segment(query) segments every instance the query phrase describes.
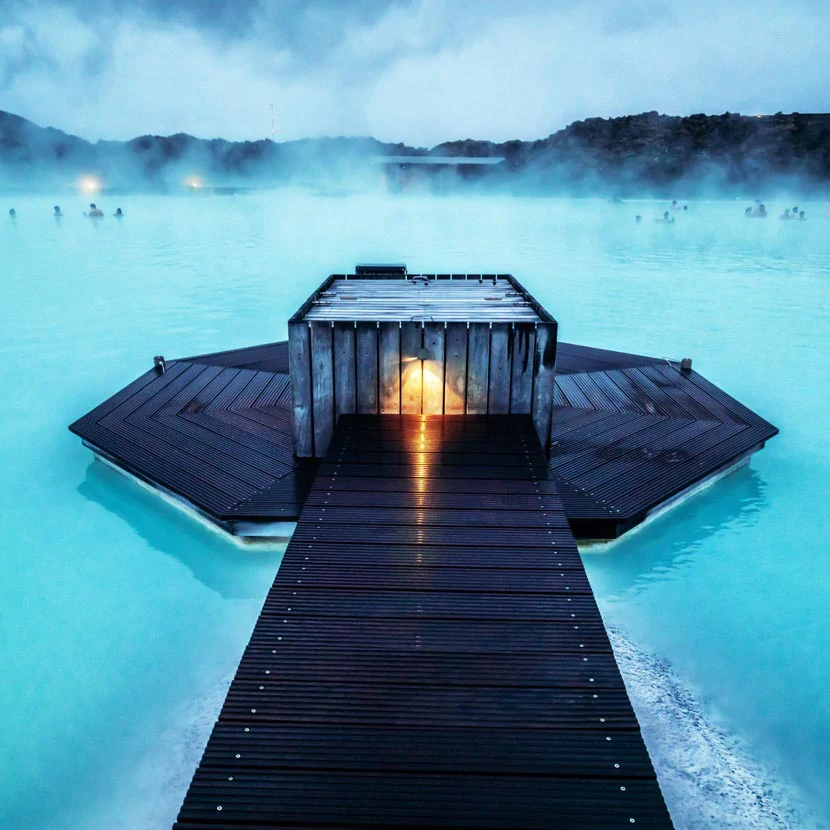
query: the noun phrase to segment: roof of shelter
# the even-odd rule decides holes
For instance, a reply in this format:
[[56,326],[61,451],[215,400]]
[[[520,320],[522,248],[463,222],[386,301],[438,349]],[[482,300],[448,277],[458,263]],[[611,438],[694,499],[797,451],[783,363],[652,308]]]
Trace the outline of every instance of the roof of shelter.
[[310,320],[351,321],[523,322],[532,323],[549,322],[549,318],[529,294],[507,275],[459,275],[457,279],[436,279],[415,275],[409,275],[405,278],[381,278],[337,277],[313,296],[300,319]]

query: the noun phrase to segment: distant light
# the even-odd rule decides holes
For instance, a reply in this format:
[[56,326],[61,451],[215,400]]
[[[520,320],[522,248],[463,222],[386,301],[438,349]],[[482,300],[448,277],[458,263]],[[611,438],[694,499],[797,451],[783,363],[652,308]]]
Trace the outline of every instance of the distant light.
[[81,177],[78,181],[78,189],[85,193],[91,194],[100,191],[101,187],[101,182],[97,177],[89,175]]
[[203,187],[203,180],[198,176],[190,176],[186,178],[185,183],[188,188],[197,189]]

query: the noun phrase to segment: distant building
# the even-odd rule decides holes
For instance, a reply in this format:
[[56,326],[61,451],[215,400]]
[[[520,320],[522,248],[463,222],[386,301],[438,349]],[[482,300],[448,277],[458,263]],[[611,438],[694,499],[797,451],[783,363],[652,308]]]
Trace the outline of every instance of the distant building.
[[504,161],[504,157],[436,156],[376,156],[371,159],[372,164],[382,167],[388,187],[395,191],[407,190],[412,187],[426,187],[431,190],[436,189],[449,189],[461,180],[466,182],[480,180]]

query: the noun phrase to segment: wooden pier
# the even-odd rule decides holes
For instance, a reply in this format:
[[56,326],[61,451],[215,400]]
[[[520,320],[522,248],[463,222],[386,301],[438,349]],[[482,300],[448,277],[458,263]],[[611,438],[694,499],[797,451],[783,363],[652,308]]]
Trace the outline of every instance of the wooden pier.
[[574,540],[613,539],[744,462],[778,430],[683,363],[557,342],[558,322],[509,274],[409,274],[404,265],[357,267],[355,274],[330,275],[289,321],[289,341],[163,362],[70,426],[97,455],[161,492],[181,507],[246,540],[294,533],[175,825],[180,830],[248,830],[324,828],[671,828],[671,822]]
[[672,827],[554,482],[547,479],[545,462],[531,416],[342,416],[181,810],[176,830],[228,830],[232,828],[563,828]]

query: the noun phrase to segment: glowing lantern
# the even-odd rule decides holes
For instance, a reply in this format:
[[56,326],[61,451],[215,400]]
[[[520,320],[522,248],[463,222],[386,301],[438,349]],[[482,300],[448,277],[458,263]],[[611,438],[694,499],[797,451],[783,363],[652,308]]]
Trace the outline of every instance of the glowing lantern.
[[99,192],[101,189],[101,181],[96,177],[91,175],[87,175],[80,178],[77,185],[80,191],[87,194],[93,194]]

